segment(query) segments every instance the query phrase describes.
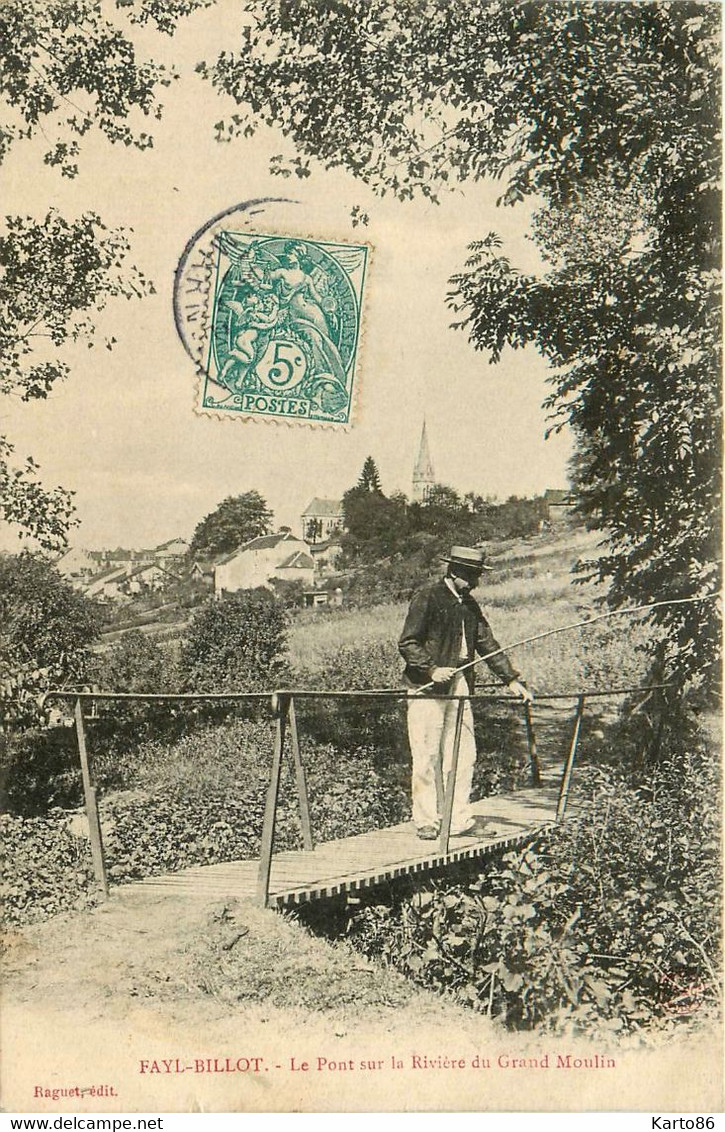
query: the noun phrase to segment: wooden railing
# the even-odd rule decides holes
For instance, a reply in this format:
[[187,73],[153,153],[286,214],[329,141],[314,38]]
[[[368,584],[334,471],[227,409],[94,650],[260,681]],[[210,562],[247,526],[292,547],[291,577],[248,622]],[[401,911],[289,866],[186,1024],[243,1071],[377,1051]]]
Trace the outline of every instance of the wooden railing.
[[[257,902],[264,907],[268,904],[271,868],[275,837],[282,764],[289,737],[289,752],[295,780],[304,851],[313,852],[314,844],[305,771],[301,753],[295,702],[303,700],[346,700],[355,701],[408,700],[412,694],[404,690],[356,691],[316,691],[296,689],[282,689],[272,692],[222,693],[125,693],[55,690],[46,693],[45,700],[72,701],[95,880],[105,898],[109,890],[97,793],[88,746],[83,704],[107,702],[188,702],[269,703],[275,730],[273,752],[264,814],[256,892]],[[435,698],[458,701],[451,765],[444,787],[443,817],[438,846],[440,856],[448,855],[455,786],[465,704],[471,701],[503,702],[522,711],[526,734],[531,787],[541,786],[541,772],[531,706],[506,693],[476,693],[469,696],[444,696]],[[556,702],[576,700],[576,707],[559,787],[556,820],[561,821],[566,813],[586,702],[591,699],[652,692],[664,689],[666,685],[536,695],[539,707]]]

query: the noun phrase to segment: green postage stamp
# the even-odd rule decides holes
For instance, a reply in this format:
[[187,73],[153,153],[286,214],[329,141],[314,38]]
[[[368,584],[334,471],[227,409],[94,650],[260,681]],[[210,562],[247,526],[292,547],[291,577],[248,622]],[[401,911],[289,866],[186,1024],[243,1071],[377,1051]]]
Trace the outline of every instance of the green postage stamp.
[[350,419],[360,335],[361,310],[368,248],[361,246],[222,230],[215,235],[217,248],[201,408],[237,414],[347,424]]

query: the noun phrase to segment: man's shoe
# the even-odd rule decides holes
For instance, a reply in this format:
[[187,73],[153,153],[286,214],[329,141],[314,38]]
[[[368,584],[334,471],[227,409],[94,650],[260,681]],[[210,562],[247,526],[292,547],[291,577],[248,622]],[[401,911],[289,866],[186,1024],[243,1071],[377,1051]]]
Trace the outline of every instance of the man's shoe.
[[473,819],[463,830],[452,833],[451,836],[460,837],[479,837],[485,834],[489,835],[494,832],[489,819],[480,815],[476,815]]
[[431,825],[423,826],[417,828],[417,838],[424,840],[436,840],[439,835],[438,827]]

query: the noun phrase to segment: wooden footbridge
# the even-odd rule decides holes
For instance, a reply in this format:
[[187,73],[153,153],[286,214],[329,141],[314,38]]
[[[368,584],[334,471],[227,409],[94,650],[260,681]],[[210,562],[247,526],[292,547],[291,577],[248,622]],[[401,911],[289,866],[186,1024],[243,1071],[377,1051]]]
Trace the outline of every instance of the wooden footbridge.
[[[263,906],[286,906],[355,892],[413,874],[437,874],[462,861],[485,858],[529,842],[545,827],[565,817],[586,702],[592,698],[654,692],[658,687],[539,695],[534,709],[509,695],[483,693],[470,697],[449,697],[458,701],[452,763],[444,789],[443,822],[438,841],[421,841],[410,822],[316,845],[311,822],[305,769],[300,749],[296,705],[302,699],[368,699],[373,711],[382,699],[405,698],[406,692],[338,692],[280,691],[272,693],[206,694],[144,694],[51,692],[47,698],[74,700],[74,714],[95,878],[102,894],[107,897],[109,889],[97,795],[86,734],[84,707],[86,703],[182,701],[267,702],[271,709],[275,733],[259,859],[198,866],[136,883],[170,893],[187,892],[252,900]],[[489,819],[482,836],[451,836],[450,827],[464,704],[469,699],[504,702],[523,715],[529,770],[529,786],[515,792],[491,796],[473,805],[474,812]],[[285,754],[289,757],[295,780],[303,849],[274,853],[281,771]],[[534,724],[536,712],[542,720],[547,712],[567,722],[566,748],[540,760]]]
[[194,892],[247,899],[278,907],[349,894],[412,874],[437,873],[458,862],[484,857],[523,844],[545,825],[555,820],[558,792],[554,786],[493,797],[473,808],[490,819],[490,829],[481,837],[452,837],[447,851],[443,852],[437,844],[419,840],[411,822],[321,844],[308,851],[288,851],[273,855],[266,892],[261,892],[265,880],[260,878],[260,861],[244,861],[194,867],[171,875],[150,878],[140,883],[147,889],[153,888],[168,892]]

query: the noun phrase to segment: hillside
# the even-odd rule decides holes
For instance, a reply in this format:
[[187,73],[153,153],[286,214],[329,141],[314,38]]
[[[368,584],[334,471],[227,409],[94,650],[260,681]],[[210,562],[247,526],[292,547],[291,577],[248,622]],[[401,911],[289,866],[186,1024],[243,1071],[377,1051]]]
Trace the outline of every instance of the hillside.
[[[528,595],[527,581],[536,586],[537,593],[543,596],[569,587],[571,567],[579,557],[595,556],[601,536],[577,526],[562,526],[528,538],[491,542],[489,549],[491,560],[498,570],[492,581],[486,581],[485,591],[477,596],[492,606],[505,601],[523,590]],[[159,642],[171,642],[180,637],[187,626],[191,615],[190,609],[172,601],[147,608],[133,603],[120,611],[116,622],[103,633],[99,651],[103,651],[112,643],[135,628]],[[369,626],[364,616],[360,621],[358,610],[348,611],[343,608],[342,612],[336,609],[298,610],[293,615],[291,639],[293,660],[304,653],[313,636],[325,641],[327,619],[336,624],[366,631],[366,626],[374,636],[378,631],[372,625],[383,624],[374,618]],[[522,584],[518,587],[509,585],[516,578]],[[316,626],[311,635],[306,628],[312,625]]]
[[[580,559],[596,558],[602,535],[573,526],[531,537],[491,545],[491,561],[496,571],[484,577],[475,593],[502,647],[552,629],[580,622],[601,611],[598,601],[601,592],[594,584],[576,582],[571,570]],[[626,638],[622,638],[622,623],[615,619],[589,627],[582,627],[532,644],[510,649],[511,659],[539,692],[576,691],[583,687],[612,687],[615,673],[619,684],[638,681],[645,668],[637,649],[649,632],[636,619],[627,621]],[[290,657],[292,668],[299,674],[301,686],[321,670],[330,681],[329,687],[341,687],[334,678],[344,659],[344,650],[366,648],[385,658],[386,666],[379,674],[386,686],[399,686],[401,665],[396,646],[407,608],[406,601],[356,608],[302,612],[293,617],[290,634]],[[479,680],[492,679],[484,667]],[[628,645],[622,653],[622,639]]]

